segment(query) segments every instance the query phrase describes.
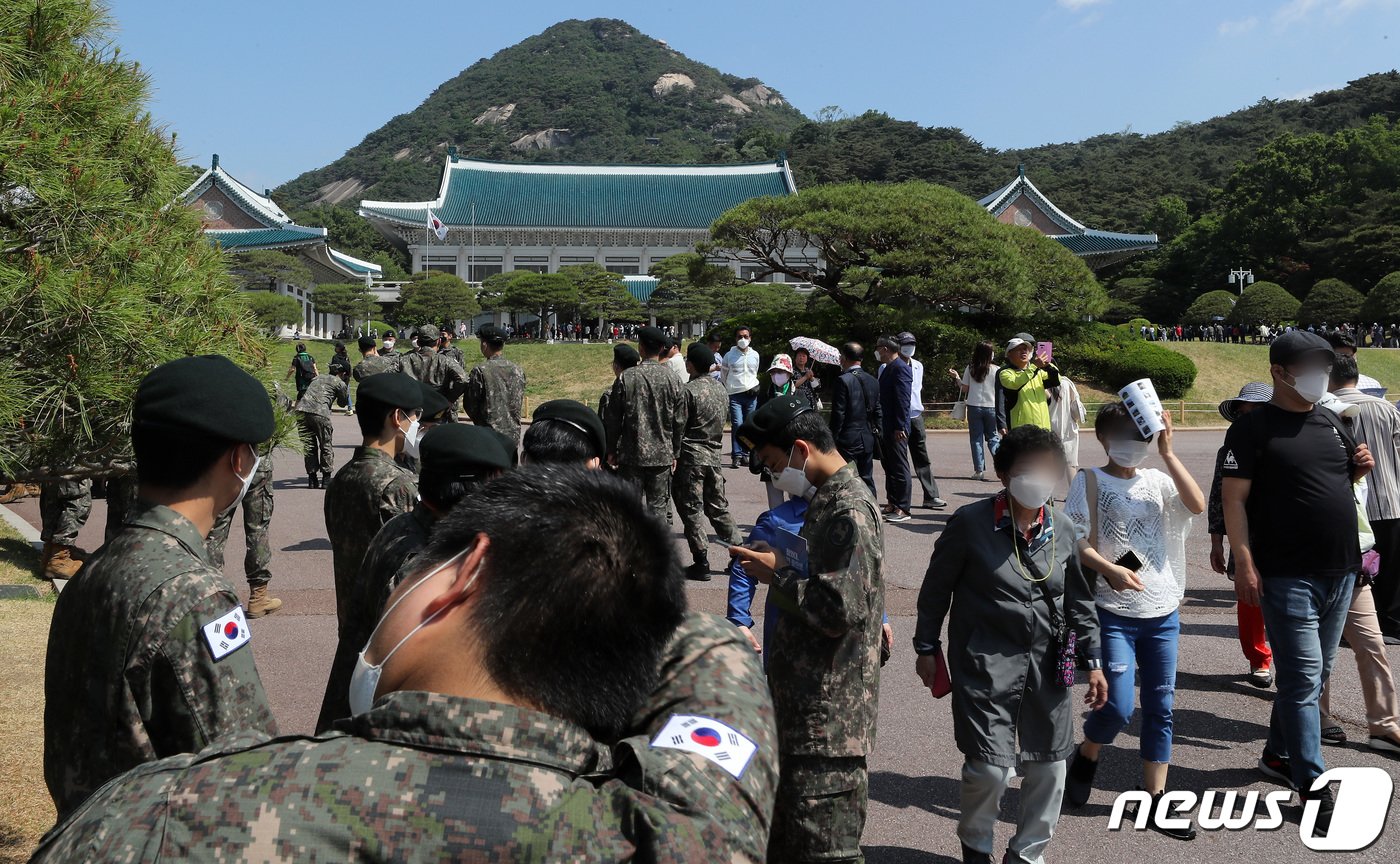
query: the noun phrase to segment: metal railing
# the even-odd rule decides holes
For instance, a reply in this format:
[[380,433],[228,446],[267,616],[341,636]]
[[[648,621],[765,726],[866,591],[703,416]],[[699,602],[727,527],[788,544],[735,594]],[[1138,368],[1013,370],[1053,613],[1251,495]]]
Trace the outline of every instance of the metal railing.
[[[1195,414],[1202,413],[1218,415],[1219,408],[1218,403],[1188,402],[1184,400],[1167,400],[1163,402],[1164,407],[1169,408],[1175,420],[1182,423],[1186,422],[1188,414]],[[954,402],[924,402],[925,413],[932,415],[946,415],[951,412]],[[1084,406],[1087,415],[1092,418],[1097,409],[1108,403],[1085,401]]]

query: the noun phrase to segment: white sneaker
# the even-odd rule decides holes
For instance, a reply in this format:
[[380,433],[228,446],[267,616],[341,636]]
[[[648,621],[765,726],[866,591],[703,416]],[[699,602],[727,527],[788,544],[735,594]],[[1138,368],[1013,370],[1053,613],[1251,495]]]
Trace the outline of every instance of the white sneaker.
[[972,474],[970,479],[977,481],[982,481],[984,478],[984,471],[977,471]]

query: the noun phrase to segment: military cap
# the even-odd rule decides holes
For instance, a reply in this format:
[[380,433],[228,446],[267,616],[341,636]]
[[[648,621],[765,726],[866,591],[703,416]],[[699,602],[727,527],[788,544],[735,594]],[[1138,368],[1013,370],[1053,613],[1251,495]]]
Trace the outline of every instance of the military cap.
[[595,411],[583,403],[569,399],[557,399],[543,403],[537,407],[532,416],[533,422],[552,421],[564,422],[588,436],[594,446],[595,452],[600,458],[606,453],[606,433],[601,419]]
[[495,342],[503,342],[507,340],[507,335],[504,329],[494,324],[487,324],[479,328],[477,332],[478,338],[484,341]]
[[430,337],[435,340],[439,338],[441,334],[441,328],[435,325],[425,324],[417,328],[417,336],[422,337]]
[[423,435],[420,446],[421,472],[425,475],[448,475],[459,478],[472,477],[491,470],[507,471],[512,467],[511,460],[497,435],[488,427],[466,424],[450,423],[434,426]]
[[640,363],[640,357],[639,353],[635,347],[629,344],[623,343],[614,344],[613,353],[613,362],[624,369],[633,367]]
[[133,401],[133,426],[148,430],[169,432],[187,431],[241,443],[262,443],[273,435],[275,424],[272,402],[267,390],[258,380],[221,355],[202,355],[177,359],[158,366],[146,375],[139,385]]
[[361,398],[367,398],[406,411],[422,408],[424,403],[422,390],[418,381],[410,376],[402,373],[383,373],[366,377],[359,385],[357,395]]
[[641,328],[638,332],[638,337],[640,341],[644,341],[665,346],[669,344],[669,337],[659,327],[651,326]]
[[491,427],[481,427],[490,429],[497,437],[503,450],[507,452],[512,467],[518,466],[519,456],[519,450],[516,441],[512,438],[498,431]]
[[422,392],[422,402],[423,412],[421,418],[422,422],[441,422],[445,419],[444,415],[451,407],[451,403],[435,388],[425,383],[418,381],[419,386]]
[[774,399],[766,403],[745,419],[738,432],[739,440],[750,450],[763,446],[782,433],[789,423],[798,416],[809,411],[813,410],[805,398],[795,394]]
[[908,331],[902,331],[895,337],[897,342],[902,346],[907,345],[917,345],[917,340],[914,334]]
[[363,352],[376,348],[378,343],[374,336],[363,336],[358,339],[357,344],[360,351]]
[[690,345],[686,352],[686,358],[696,369],[701,374],[707,373],[714,364],[714,353],[704,344],[696,342]]

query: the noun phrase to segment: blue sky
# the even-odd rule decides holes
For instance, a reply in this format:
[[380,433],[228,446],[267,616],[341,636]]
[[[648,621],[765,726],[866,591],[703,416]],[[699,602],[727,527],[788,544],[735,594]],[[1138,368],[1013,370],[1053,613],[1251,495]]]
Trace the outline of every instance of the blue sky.
[[184,157],[203,164],[216,151],[230,170],[254,187],[271,187],[331,161],[395,115],[414,108],[439,84],[474,62],[566,18],[619,17],[698,61],[739,76],[761,78],[809,116],[831,104],[854,114],[872,108],[925,125],[956,126],[992,148],[1027,146],[1125,130],[1149,133],[1245,107],[1262,97],[1296,98],[1400,65],[1400,0],[861,0],[680,3],[667,0],[546,0],[513,4],[406,2],[376,0],[110,0],[118,45],[152,75],[154,115],[177,133]]

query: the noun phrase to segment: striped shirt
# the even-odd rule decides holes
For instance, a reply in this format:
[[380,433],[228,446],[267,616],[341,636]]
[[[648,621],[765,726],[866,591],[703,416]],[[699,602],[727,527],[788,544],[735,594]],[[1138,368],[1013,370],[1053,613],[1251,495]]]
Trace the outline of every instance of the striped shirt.
[[1372,520],[1387,520],[1400,518],[1400,412],[1387,401],[1366,395],[1356,388],[1341,388],[1334,393],[1343,402],[1360,406],[1360,411],[1351,421],[1351,430],[1358,440],[1367,444],[1375,460],[1375,467],[1368,477],[1367,519]]

